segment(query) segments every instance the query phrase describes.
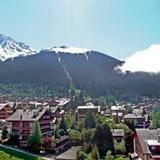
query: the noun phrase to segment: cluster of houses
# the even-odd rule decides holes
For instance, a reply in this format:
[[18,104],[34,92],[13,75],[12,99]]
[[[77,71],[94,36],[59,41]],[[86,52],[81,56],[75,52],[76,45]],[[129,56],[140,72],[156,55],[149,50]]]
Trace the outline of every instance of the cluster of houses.
[[[128,114],[126,111],[126,107],[123,105],[118,105],[112,106],[108,109],[107,107],[105,111],[102,111],[100,106],[87,105],[85,106],[78,106],[77,110],[78,114],[78,118],[84,118],[86,114],[87,111],[92,111],[95,113],[103,114],[106,116],[115,118],[115,119],[117,123],[124,122],[122,123],[129,122],[135,122],[133,123],[136,129],[134,134],[133,135],[134,154],[131,154],[131,158],[135,160],[139,159],[146,160],[160,160],[160,129],[150,129],[149,112],[155,107],[157,107],[160,101],[156,99],[156,101],[152,100],[147,101],[147,103],[140,103],[137,105],[131,106],[131,110]],[[114,129],[112,130],[113,138],[119,141],[123,140],[125,136],[124,131],[123,129]]]
[[[43,137],[48,136],[52,136],[53,127],[56,122],[58,119],[60,120],[64,113],[64,108],[68,105],[69,101],[68,99],[56,99],[58,100],[47,101],[49,102],[43,101],[44,102],[36,101],[27,101],[17,102],[19,103],[12,102],[0,103],[0,121],[1,127],[0,129],[2,133],[2,130],[3,126],[7,126],[9,133],[9,134],[14,136],[17,135],[19,139],[19,144],[22,148],[27,146],[28,139],[30,134],[31,134],[33,126],[36,120],[37,121],[38,121],[40,125],[41,133]],[[62,151],[69,146],[69,138],[68,136],[64,136],[57,140],[54,146],[54,150],[57,154],[58,153]]]
[[[17,134],[19,137],[20,147],[26,147],[27,145],[28,137],[32,130],[34,122],[37,121],[39,122],[43,137],[44,136],[48,136],[52,135],[53,127],[57,120],[61,119],[63,115],[67,112],[70,104],[70,98],[55,99],[40,99],[35,101],[26,99],[22,101],[16,102],[6,102],[0,103],[0,129],[2,129],[3,125],[8,125],[9,134],[13,135]],[[149,129],[150,122],[149,121],[148,114],[154,106],[156,106],[160,101],[149,100],[147,103],[142,103],[132,106],[130,106],[131,110],[127,112],[125,105],[115,105],[105,108],[100,106],[96,106],[91,103],[87,103],[82,106],[77,106],[76,113],[79,120],[85,118],[87,112],[93,112],[96,114],[102,114],[106,116],[115,118],[116,123],[120,123],[133,122],[136,128],[133,138],[134,149],[134,153],[131,155],[132,159],[137,159],[139,158],[147,160],[152,159],[156,159],[156,160],[160,159],[160,129]],[[68,136],[64,136],[57,140],[54,147],[57,153],[60,153],[71,144]],[[124,129],[112,129],[113,138],[119,141],[125,138]],[[67,155],[71,151],[65,152]]]

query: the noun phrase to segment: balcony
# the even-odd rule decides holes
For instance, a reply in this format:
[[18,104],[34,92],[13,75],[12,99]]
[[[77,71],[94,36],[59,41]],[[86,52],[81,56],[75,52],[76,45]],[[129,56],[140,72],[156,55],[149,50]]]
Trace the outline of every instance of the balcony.
[[52,120],[41,120],[40,122],[40,126],[41,125],[49,123],[50,125],[51,121]]
[[41,126],[41,129],[48,129],[49,128],[50,130],[51,126],[49,125],[48,125]]
[[27,131],[31,129],[28,127],[24,127],[16,126],[12,126],[12,130],[27,130]]
[[50,119],[50,115],[44,115],[43,117],[44,121],[46,119]]

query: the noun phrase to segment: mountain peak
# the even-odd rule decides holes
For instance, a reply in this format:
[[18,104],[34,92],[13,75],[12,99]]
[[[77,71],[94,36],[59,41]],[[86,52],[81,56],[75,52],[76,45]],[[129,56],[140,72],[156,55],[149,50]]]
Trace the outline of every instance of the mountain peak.
[[32,49],[27,45],[21,42],[17,42],[13,39],[9,37],[2,34],[0,34],[0,60],[3,61],[4,61],[10,58],[13,58],[21,56],[26,56],[31,55],[36,53],[36,51]]
[[69,53],[76,54],[89,52],[89,50],[84,48],[79,48],[71,46],[62,46],[58,47],[54,47],[48,50],[53,51],[57,52],[56,53],[60,52],[65,53]]

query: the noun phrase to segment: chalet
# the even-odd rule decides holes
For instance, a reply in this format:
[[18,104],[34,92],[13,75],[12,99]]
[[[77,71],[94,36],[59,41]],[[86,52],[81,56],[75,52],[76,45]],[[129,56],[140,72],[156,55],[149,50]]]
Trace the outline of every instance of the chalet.
[[52,121],[50,112],[49,111],[45,109],[41,109],[27,110],[17,109],[17,111],[10,116],[7,120],[9,122],[10,126],[10,133],[13,135],[19,135],[20,145],[25,147],[27,145],[27,141],[30,134],[31,133],[34,122],[37,121],[39,122],[42,134],[43,135],[51,135],[51,121]]
[[143,109],[141,108],[134,108],[132,112],[134,115],[142,115],[143,113]]
[[106,109],[103,113],[103,115],[107,116],[105,117],[110,117],[111,116],[111,112],[110,109]]
[[100,106],[88,105],[86,106],[78,106],[77,109],[78,119],[81,119],[86,117],[87,112],[92,112],[96,114],[101,112],[101,110]]
[[48,101],[48,105],[51,107],[55,107],[60,103],[54,99],[53,99]]
[[54,144],[53,148],[56,154],[60,154],[61,153],[65,150],[69,148],[70,148],[71,145],[69,136],[65,135],[66,136],[63,136],[56,140]]
[[124,129],[113,129],[112,131],[112,135],[115,140],[120,141],[124,139],[125,134],[124,133]]
[[136,129],[136,131],[134,137],[134,153],[136,153],[139,157],[140,158],[144,160],[160,160],[160,129],[153,129],[155,130],[147,129]]
[[124,122],[129,122],[133,121],[134,122],[136,127],[139,128],[144,128],[148,127],[149,123],[148,119],[148,115],[147,114],[145,115],[141,115],[131,114],[127,114],[126,116],[125,114],[123,118]]
[[111,113],[112,115],[116,120],[118,124],[122,119],[125,112],[125,110],[124,106],[111,106]]
[[64,98],[63,98],[59,100],[58,106],[59,108],[64,110],[67,111],[69,110],[70,99]]
[[61,114],[61,108],[60,110],[59,106],[54,106],[56,107],[49,107],[50,110],[53,118],[57,118],[62,116],[60,116]]

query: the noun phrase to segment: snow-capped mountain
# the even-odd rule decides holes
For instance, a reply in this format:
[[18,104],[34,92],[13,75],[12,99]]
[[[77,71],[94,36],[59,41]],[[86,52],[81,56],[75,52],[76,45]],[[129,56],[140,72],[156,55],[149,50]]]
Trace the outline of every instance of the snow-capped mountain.
[[[116,96],[124,98],[129,96],[145,96],[160,97],[160,74],[148,74],[148,72],[156,72],[160,71],[159,59],[160,51],[160,45],[154,45],[142,51],[137,52],[130,57],[124,62],[102,53],[92,50],[82,48],[78,48],[70,46],[66,46],[54,47],[50,49],[43,49],[36,53],[33,49],[23,43],[17,42],[11,38],[0,34],[0,83],[6,84],[5,83],[17,84],[25,88],[27,84],[30,88],[34,89],[37,84],[38,88],[35,95],[39,95],[39,86],[44,88],[42,87],[46,86],[45,93],[49,88],[55,93],[68,93],[68,90],[71,84],[73,84],[79,89],[83,90],[90,95],[94,96],[98,96],[105,95],[109,93]],[[127,74],[119,74],[115,68],[122,71]],[[116,66],[121,66],[119,68]]]
[[4,35],[0,34],[0,61],[4,61],[10,58],[13,58],[21,56],[26,56],[31,55],[36,53],[36,51],[32,49],[27,45],[21,42],[17,42],[11,38]]

